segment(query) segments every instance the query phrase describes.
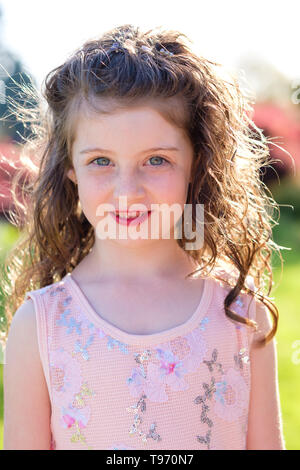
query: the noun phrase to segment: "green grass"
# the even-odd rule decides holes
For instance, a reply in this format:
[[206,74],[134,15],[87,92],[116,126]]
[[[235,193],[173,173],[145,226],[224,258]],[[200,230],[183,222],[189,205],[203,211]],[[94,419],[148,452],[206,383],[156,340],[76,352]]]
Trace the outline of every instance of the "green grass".
[[[273,294],[274,300],[279,312],[279,318],[278,329],[276,334],[277,342],[278,370],[279,387],[283,422],[283,429],[287,450],[300,450],[300,410],[298,405],[300,393],[300,364],[295,364],[292,359],[292,355],[295,350],[292,346],[295,341],[300,339],[300,325],[298,312],[300,296],[299,289],[299,281],[300,263],[297,264],[287,265],[284,268],[282,280],[279,286]],[[279,276],[275,275],[275,283]]]
[[[293,364],[292,355],[295,350],[292,346],[295,340],[300,340],[300,325],[298,312],[300,303],[300,288],[299,284],[300,262],[300,252],[298,248],[300,244],[300,221],[282,212],[279,227],[274,227],[274,240],[280,245],[293,248],[291,251],[281,251],[284,259],[283,271],[281,280],[281,267],[277,258],[273,260],[274,287],[271,293],[279,312],[279,320],[278,329],[276,334],[277,346],[279,389],[283,422],[283,431],[287,450],[300,450],[300,409],[299,405],[300,387],[300,364]],[[7,225],[0,225],[0,246],[7,250],[10,245],[10,240],[16,240],[17,234],[15,229]],[[3,449],[3,395],[2,378],[3,366],[0,365],[0,449]]]
[[[17,241],[19,234],[18,230],[13,226],[7,222],[0,221],[0,265],[2,266],[5,253],[9,250],[13,243]],[[3,366],[4,365],[0,364],[0,449],[3,450],[3,410],[4,406],[3,393]],[[2,293],[1,288],[0,290],[0,296]],[[0,316],[2,313],[0,311]]]

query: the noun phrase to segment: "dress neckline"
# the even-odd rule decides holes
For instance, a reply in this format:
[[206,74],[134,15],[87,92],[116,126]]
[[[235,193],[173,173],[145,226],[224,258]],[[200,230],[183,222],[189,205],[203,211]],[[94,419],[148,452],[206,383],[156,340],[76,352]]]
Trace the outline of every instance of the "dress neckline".
[[170,340],[183,335],[196,328],[204,317],[212,300],[213,295],[213,283],[211,278],[204,278],[204,283],[201,298],[195,311],[185,322],[169,329],[150,334],[133,334],[125,331],[110,323],[99,315],[94,309],[85,295],[77,282],[70,272],[65,277],[65,278],[69,284],[69,288],[76,298],[79,305],[95,326],[110,334],[114,338],[126,344],[144,344],[148,345]]

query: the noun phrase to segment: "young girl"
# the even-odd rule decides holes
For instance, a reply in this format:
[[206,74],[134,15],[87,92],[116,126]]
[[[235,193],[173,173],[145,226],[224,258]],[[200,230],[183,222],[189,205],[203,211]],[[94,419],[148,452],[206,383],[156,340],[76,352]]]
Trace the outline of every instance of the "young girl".
[[[20,240],[5,263],[6,325],[9,330],[4,371],[4,449],[143,449],[147,450],[284,449],[277,374],[275,335],[279,312],[269,297],[266,281],[272,285],[272,273],[269,261],[273,249],[271,217],[266,208],[276,202],[266,196],[258,171],[269,156],[267,142],[251,120],[251,106],[240,90],[237,80],[226,80],[216,64],[194,53],[186,36],[175,31],[152,30],[145,33],[130,24],[116,28],[85,44],[45,78],[45,96],[48,108],[37,106],[39,125],[32,126],[37,135],[23,148],[34,178],[25,185],[18,223],[23,232]],[[203,235],[200,246],[191,245],[184,229],[181,237],[175,237],[175,228],[190,225],[197,235]],[[117,230],[136,229],[144,237],[114,236],[111,223]],[[180,208],[180,213],[169,218],[169,237],[162,224],[173,204]],[[203,208],[203,225],[196,214],[197,207]],[[186,215],[184,207],[192,207],[191,221]],[[109,226],[109,236],[104,236],[103,221]],[[151,227],[158,228],[157,236],[152,236]]]

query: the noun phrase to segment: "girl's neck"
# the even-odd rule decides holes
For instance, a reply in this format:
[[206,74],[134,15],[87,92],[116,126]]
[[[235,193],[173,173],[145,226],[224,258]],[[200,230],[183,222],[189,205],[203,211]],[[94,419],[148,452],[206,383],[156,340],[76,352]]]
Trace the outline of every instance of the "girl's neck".
[[183,280],[186,275],[194,271],[199,265],[182,249],[177,244],[177,247],[169,247],[169,252],[166,248],[165,253],[152,251],[151,259],[131,256],[127,250],[127,256],[118,258],[114,252],[109,253],[105,250],[98,250],[95,245],[90,252],[74,270],[74,274],[85,282],[101,282],[105,281],[122,282],[135,282],[146,283],[160,281]]

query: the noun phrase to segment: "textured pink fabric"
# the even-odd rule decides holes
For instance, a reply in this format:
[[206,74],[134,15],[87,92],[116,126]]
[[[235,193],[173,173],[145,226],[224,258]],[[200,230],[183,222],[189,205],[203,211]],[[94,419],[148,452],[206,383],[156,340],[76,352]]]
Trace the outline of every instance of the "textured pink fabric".
[[[245,325],[233,322],[224,313],[223,302],[229,288],[224,282],[206,277],[202,298],[194,314],[183,324],[169,330],[149,335],[135,335],[124,332],[100,317],[93,309],[71,274],[67,274],[61,281],[27,293],[25,298],[33,298],[36,314],[39,349],[52,407],[51,425],[52,439],[52,449],[110,449],[181,450],[246,449],[246,443],[250,387],[250,372],[249,349],[252,340],[253,330]],[[255,319],[255,305],[250,295],[241,294],[231,306],[236,313]]]

